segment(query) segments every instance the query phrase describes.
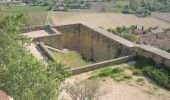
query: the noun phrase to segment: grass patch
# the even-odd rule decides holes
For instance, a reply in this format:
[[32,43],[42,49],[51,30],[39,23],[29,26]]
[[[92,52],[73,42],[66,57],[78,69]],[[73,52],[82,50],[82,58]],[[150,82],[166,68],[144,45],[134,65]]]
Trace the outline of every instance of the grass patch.
[[133,78],[131,75],[127,75],[127,74],[122,73],[120,74],[114,74],[110,77],[112,77],[114,81],[119,82],[123,81],[130,80]]
[[124,71],[125,73],[125,68],[121,67],[117,67],[115,68],[106,68],[101,70],[95,75],[90,77],[89,79],[95,79],[99,77],[111,77],[114,81],[119,82],[132,79],[132,76],[130,75],[125,74]]
[[82,58],[80,54],[78,52],[74,51],[68,51],[67,53],[63,53],[51,50],[50,50],[55,57],[55,60],[66,65],[66,67],[78,67],[86,65],[91,63],[92,62],[88,62],[83,59]]
[[106,68],[108,69],[101,70],[99,74],[97,75],[100,77],[107,77],[113,74],[113,72],[112,68]]
[[103,7],[101,11],[104,12],[117,13],[118,13],[122,12],[123,8],[118,8],[108,7],[104,7],[104,9]]
[[138,76],[142,75],[143,73],[141,69],[137,68],[134,66],[129,66],[128,68],[131,70],[133,75]]
[[128,80],[133,78],[132,77],[131,75],[126,75],[124,76],[123,77],[123,78]]
[[139,78],[135,81],[138,82],[142,83],[140,82],[142,82],[143,84],[144,80],[143,78]]
[[129,5],[129,1],[117,1],[114,3],[118,6],[122,6],[123,7],[127,5]]
[[118,67],[112,69],[113,74],[117,74],[121,73],[125,71],[124,68]]

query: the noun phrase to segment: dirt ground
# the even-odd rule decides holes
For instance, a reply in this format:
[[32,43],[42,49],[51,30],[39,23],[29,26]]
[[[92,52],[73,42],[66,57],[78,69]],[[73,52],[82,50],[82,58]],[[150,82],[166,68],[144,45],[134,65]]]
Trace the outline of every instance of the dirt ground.
[[26,49],[32,54],[33,54],[34,57],[38,59],[36,60],[43,60],[45,55],[43,53],[41,50],[36,44],[32,43],[30,45],[26,46]]
[[35,31],[24,33],[23,35],[27,36],[31,38],[34,38],[41,37],[49,35],[49,33],[45,30],[37,30],[39,31]]
[[[34,57],[35,57],[39,60],[43,60],[45,55],[44,55],[42,51],[35,43],[31,43],[31,44],[26,46],[26,48],[29,52],[30,50],[30,53],[32,53]],[[40,31],[36,31],[24,33],[22,34],[28,37],[33,38],[41,37],[49,35],[48,31],[44,30],[38,30]]]
[[[108,78],[102,78],[100,79],[101,85],[101,89],[106,91],[106,95],[99,97],[99,100],[170,100],[170,91],[164,89],[158,86],[145,77],[145,84],[143,85],[136,84],[135,82],[127,81],[119,82],[115,82],[112,78],[106,77]],[[93,72],[89,72],[81,74],[73,76],[72,76],[65,81],[65,82],[74,83],[76,81],[78,81],[86,79],[91,76]],[[68,94],[64,91],[63,90],[58,99],[59,100],[72,100]]]

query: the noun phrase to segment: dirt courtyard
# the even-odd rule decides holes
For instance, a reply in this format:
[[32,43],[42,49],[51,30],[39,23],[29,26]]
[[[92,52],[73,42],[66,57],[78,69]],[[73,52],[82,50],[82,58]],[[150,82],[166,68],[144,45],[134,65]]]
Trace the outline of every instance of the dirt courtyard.
[[[143,77],[145,80],[145,84],[143,85],[136,84],[135,82],[127,81],[120,82],[116,82],[111,78],[108,77],[104,78],[100,78],[101,85],[101,89],[106,91],[106,94],[100,97],[99,96],[99,100],[170,100],[170,93],[169,91],[162,88],[158,86],[154,83],[150,82],[150,80],[145,77]],[[94,70],[93,72],[89,72],[73,76],[72,76],[65,81],[67,84],[67,82],[72,83],[76,81],[87,79],[93,74],[94,74]],[[72,100],[68,94],[64,91],[63,90],[58,99],[59,100]]]

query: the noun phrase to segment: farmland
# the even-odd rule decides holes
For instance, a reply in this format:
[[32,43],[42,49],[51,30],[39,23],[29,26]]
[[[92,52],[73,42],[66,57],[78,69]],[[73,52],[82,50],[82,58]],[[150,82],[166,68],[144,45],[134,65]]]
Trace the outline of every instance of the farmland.
[[10,4],[10,7],[6,6],[4,5],[6,4],[0,4],[0,14],[1,18],[3,16],[12,15],[20,13],[24,13],[26,15],[27,19],[27,20],[26,24],[29,25],[34,25],[32,26],[37,25],[45,25],[47,14],[47,12],[48,6],[33,6],[25,5],[21,6],[23,5],[14,4]]
[[158,19],[151,17],[141,18],[137,17],[134,15],[129,14],[113,13],[88,13],[70,12],[52,12],[48,14],[48,24],[53,25],[61,25],[75,23],[84,23],[93,26],[95,26],[106,29],[111,28],[116,28],[118,26],[123,26],[138,25],[138,27],[146,26],[145,27],[147,28],[157,26],[159,26],[159,28],[169,28],[170,26],[170,24]]
[[153,15],[152,13],[153,17],[160,19],[165,21],[170,22],[170,13],[153,13]]
[[[26,16],[26,24],[29,25],[33,26],[38,25],[45,25],[47,16],[47,12],[26,12],[24,13]],[[1,19],[3,17],[1,16],[13,15],[11,14],[16,14],[18,13],[6,12],[0,12]]]
[[49,7],[47,6],[34,6],[24,5],[14,4],[10,4],[10,6],[9,7],[4,4],[0,4],[1,13],[2,12],[47,12]]

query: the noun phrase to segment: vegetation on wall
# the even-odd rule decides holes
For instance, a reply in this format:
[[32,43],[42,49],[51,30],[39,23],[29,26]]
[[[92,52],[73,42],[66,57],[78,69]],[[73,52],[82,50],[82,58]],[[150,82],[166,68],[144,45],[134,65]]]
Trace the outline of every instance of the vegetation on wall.
[[0,43],[1,41],[0,48],[0,89],[4,91],[16,100],[56,100],[56,98],[59,93],[59,88],[60,84],[68,74],[68,72],[64,67],[63,65],[58,63],[46,61],[49,64],[44,64],[45,61],[38,61],[25,49],[25,45],[31,42],[30,41],[30,40],[20,34],[19,29],[19,27],[24,25],[25,19],[25,18],[22,13],[19,15],[6,17],[0,21]]

